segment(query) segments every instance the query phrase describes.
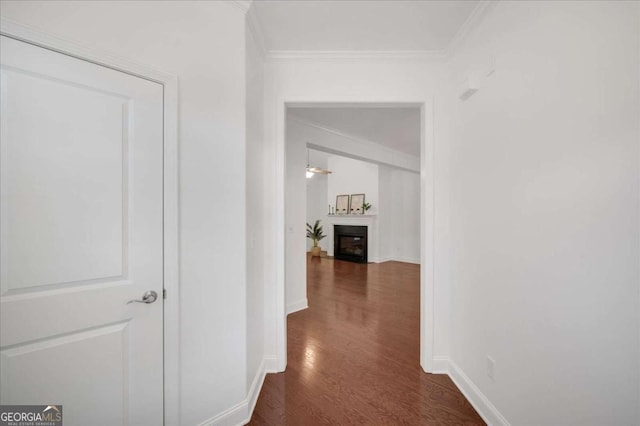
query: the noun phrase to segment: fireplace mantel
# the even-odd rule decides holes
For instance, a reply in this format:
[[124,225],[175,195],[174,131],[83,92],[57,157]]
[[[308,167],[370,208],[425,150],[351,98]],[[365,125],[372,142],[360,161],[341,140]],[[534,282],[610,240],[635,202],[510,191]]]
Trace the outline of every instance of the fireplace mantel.
[[372,263],[379,263],[378,248],[378,234],[377,215],[370,215],[356,214],[354,215],[327,215],[325,220],[326,226],[322,227],[327,237],[321,241],[321,246],[326,249],[329,255],[333,257],[334,251],[333,243],[334,235],[333,225],[343,225],[368,226],[368,242],[367,246],[368,256],[368,261]]

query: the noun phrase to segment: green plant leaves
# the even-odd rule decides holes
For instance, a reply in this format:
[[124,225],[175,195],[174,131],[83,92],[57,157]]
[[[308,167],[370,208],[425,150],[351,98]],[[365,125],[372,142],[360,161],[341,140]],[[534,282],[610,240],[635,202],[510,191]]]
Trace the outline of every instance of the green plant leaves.
[[305,224],[307,225],[307,238],[312,239],[314,242],[314,246],[319,241],[325,238],[327,236],[323,233],[323,229],[320,223],[320,219],[316,220],[313,226],[312,227],[309,223]]

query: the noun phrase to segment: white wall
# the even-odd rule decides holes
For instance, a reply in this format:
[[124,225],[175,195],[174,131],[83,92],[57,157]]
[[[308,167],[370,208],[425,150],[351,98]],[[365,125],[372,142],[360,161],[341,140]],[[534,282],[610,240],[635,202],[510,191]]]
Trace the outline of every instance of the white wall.
[[392,255],[392,259],[396,260],[416,263],[420,263],[420,178],[418,174],[408,172],[401,170],[394,170],[392,186],[394,190],[393,204],[394,208],[392,211],[396,212],[396,221],[397,225],[394,239],[396,252]]
[[286,155],[285,172],[285,221],[286,225],[285,238],[286,244],[285,287],[286,291],[285,296],[286,312],[290,313],[307,307],[306,274],[306,205],[307,201],[306,197],[307,181],[306,177],[307,151],[304,135],[298,132],[298,127],[294,126],[287,119]]
[[415,263],[420,263],[420,178],[418,174],[385,166],[379,166],[379,199],[380,206],[378,210],[379,256],[379,261],[394,260]]
[[[326,236],[327,225],[326,218],[329,211],[327,200],[327,187],[328,175],[320,174],[315,174],[313,177],[306,180],[306,223],[313,225],[316,220],[320,219],[323,226],[324,232]],[[329,155],[323,152],[312,150],[308,150],[309,154],[309,164],[313,167],[317,167],[327,169],[327,160]],[[307,238],[307,250],[310,250],[313,245],[313,241]],[[325,247],[326,238],[320,241],[320,246]]]
[[[639,23],[638,2],[500,2],[472,34],[452,65],[458,78],[495,58],[496,72],[482,82],[480,90],[466,102],[457,102],[457,117],[451,151],[453,276],[452,358],[512,425],[639,425],[639,322],[640,241],[639,216]],[[486,355],[495,358],[495,381],[486,377]]]
[[341,156],[333,155],[328,158],[328,167],[332,172],[328,177],[327,203],[336,208],[336,196],[341,195],[365,194],[365,202],[371,203],[372,207],[367,213],[372,214],[376,214],[380,207],[378,193],[378,165]]
[[237,404],[245,398],[247,370],[246,347],[247,319],[246,309],[245,168],[245,51],[244,12],[229,2],[106,2],[2,1],[2,16],[82,44],[104,50],[178,76],[179,82],[180,231],[181,365],[181,424],[194,425]]
[[246,187],[247,267],[247,366],[246,382],[248,390],[256,376],[261,374],[259,367],[263,359],[264,349],[264,252],[266,242],[264,236],[264,192],[262,184],[264,172],[263,155],[264,114],[263,107],[263,93],[264,85],[263,58],[254,38],[247,26],[246,35],[246,156],[247,189]]
[[[394,254],[393,236],[395,231],[395,216],[391,209],[379,209],[377,218],[378,226],[379,240],[388,242],[379,244],[378,249],[378,255],[381,260],[391,259]],[[393,205],[392,173],[394,169],[381,165],[379,169],[378,177],[379,181],[379,203],[382,205]]]

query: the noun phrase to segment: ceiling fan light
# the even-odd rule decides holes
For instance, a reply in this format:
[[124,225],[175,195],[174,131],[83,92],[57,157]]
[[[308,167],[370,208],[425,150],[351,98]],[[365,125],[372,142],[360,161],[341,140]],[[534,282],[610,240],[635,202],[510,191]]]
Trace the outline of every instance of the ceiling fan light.
[[321,168],[315,167],[310,167],[309,158],[309,151],[307,148],[307,160],[306,177],[307,179],[312,178],[314,174],[322,174],[326,175],[333,172]]
[[328,174],[332,173],[331,171],[317,167],[308,167],[307,170],[313,173],[318,174]]

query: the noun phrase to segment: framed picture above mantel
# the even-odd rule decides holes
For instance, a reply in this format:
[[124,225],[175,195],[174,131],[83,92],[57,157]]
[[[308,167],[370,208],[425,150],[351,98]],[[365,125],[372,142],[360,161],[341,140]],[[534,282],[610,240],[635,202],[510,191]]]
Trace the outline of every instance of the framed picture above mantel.
[[336,203],[335,214],[341,215],[348,214],[349,214],[349,209],[350,203],[349,205],[350,196],[348,195],[337,195],[336,198]]
[[364,208],[363,206],[365,202],[365,194],[352,194],[350,198],[349,214],[364,214]]

